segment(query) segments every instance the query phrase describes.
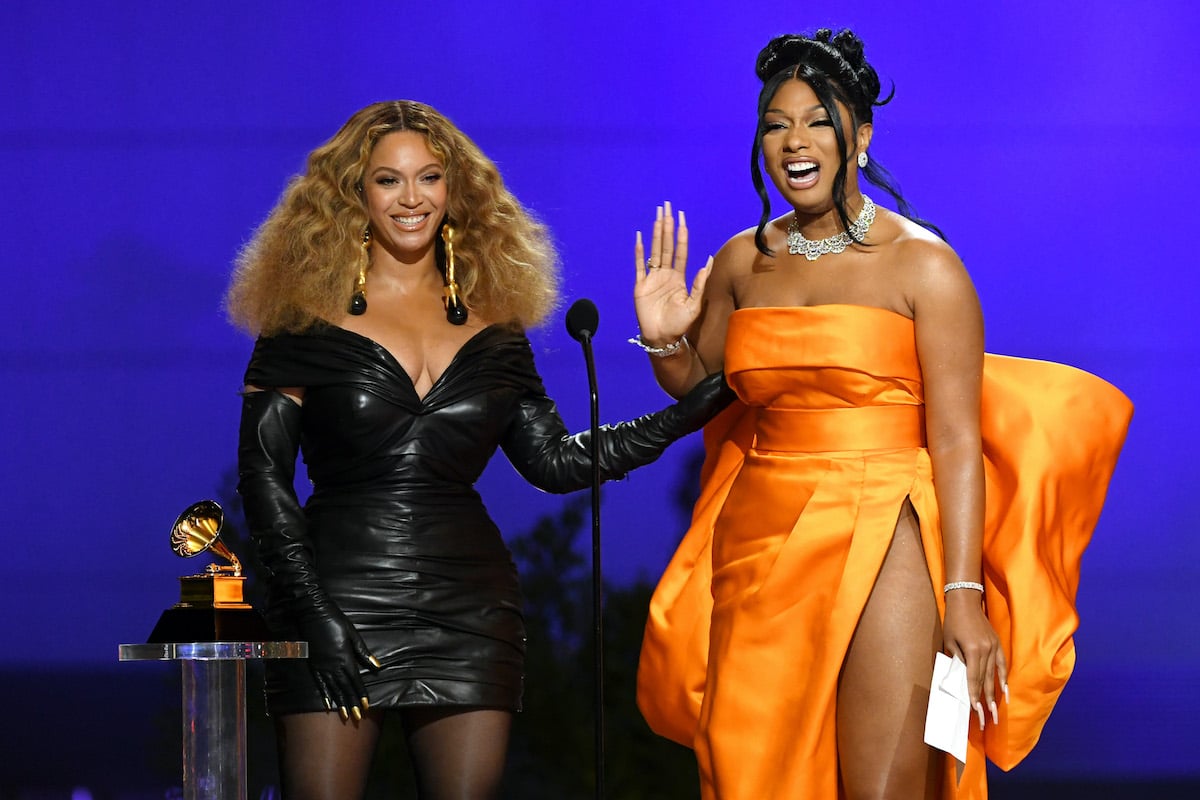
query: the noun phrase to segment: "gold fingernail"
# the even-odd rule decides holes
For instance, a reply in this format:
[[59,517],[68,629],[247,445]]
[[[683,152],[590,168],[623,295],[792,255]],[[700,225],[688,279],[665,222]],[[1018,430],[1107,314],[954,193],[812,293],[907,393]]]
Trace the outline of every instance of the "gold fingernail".
[[361,721],[362,717],[361,713],[358,707],[356,706],[351,708],[351,714],[355,721]]
[[349,716],[345,707],[339,707],[339,713],[343,721],[348,721]]
[[369,709],[369,701],[368,697],[364,696],[360,698],[362,708],[365,710]]
[[377,668],[381,668],[382,666],[381,662],[373,655],[369,656],[369,661]]
[[332,703],[329,698],[325,697],[324,701],[328,711],[333,709],[333,707]]

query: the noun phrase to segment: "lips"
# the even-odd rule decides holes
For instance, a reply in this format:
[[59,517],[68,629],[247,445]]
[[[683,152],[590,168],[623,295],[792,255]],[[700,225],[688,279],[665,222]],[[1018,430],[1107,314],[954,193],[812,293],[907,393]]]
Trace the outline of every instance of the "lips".
[[800,159],[786,162],[783,165],[786,178],[788,185],[794,188],[806,188],[816,183],[819,176],[820,168],[816,162],[808,159]]
[[430,215],[427,212],[422,214],[406,215],[392,215],[391,218],[399,227],[407,229],[415,229],[421,226]]

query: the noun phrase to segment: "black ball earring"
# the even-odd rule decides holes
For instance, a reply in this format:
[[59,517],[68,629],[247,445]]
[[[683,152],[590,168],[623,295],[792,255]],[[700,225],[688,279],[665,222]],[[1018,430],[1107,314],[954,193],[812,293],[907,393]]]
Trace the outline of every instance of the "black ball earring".
[[441,234],[445,247],[446,260],[444,298],[447,320],[454,325],[462,325],[467,321],[468,313],[464,303],[459,295],[460,289],[455,278],[455,270],[453,246],[454,229],[448,222],[443,225]]
[[359,271],[356,281],[355,288],[348,309],[349,314],[357,316],[364,314],[367,308],[366,291],[365,287],[366,281],[366,274],[369,264],[369,251],[371,238],[369,225],[363,231],[360,249],[360,258]]

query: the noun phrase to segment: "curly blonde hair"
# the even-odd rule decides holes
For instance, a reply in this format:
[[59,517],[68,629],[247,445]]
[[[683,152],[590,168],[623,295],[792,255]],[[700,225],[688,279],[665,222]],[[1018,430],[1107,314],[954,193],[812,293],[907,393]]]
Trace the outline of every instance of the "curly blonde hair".
[[[414,131],[424,135],[431,151],[443,161],[448,192],[448,219],[454,226],[455,275],[466,305],[487,320],[527,327],[540,323],[558,302],[558,259],[547,229],[505,187],[496,165],[464,134],[431,106],[409,100],[375,103],[356,112],[331,139],[308,155],[306,172],[291,179],[281,199],[238,255],[225,306],[232,322],[254,335],[301,331],[318,321],[337,322],[346,312],[357,274],[362,236],[369,220],[361,192],[364,173],[373,148],[382,136],[396,131]],[[439,267],[444,269],[439,239]]]

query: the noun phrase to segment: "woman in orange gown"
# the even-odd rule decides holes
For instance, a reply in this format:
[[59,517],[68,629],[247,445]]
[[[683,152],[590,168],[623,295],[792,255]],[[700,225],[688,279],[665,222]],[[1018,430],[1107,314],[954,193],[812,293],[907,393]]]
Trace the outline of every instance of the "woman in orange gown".
[[[690,295],[685,280],[687,229],[667,205],[659,210],[647,259],[639,236],[636,299],[641,335],[661,386],[677,397],[710,372],[722,369],[741,400],[706,428],[707,457],[693,523],[652,600],[639,673],[639,704],[653,729],[696,750],[704,798],[986,798],[985,756],[1007,770],[1030,751],[1073,666],[1074,601],[1080,557],[1095,524],[1132,410],[1123,394],[1094,376],[1060,365],[984,354],[982,316],[970,278],[952,248],[916,218],[868,153],[880,82],[854,33],[822,30],[814,36],[778,36],[759,55],[757,69],[763,84],[752,164],[765,212],[758,226],[734,236],[697,276]],[[940,650],[965,662],[972,717],[965,765],[925,744],[923,735],[935,655]],[[894,196],[903,215],[876,206],[859,190],[859,172]],[[763,168],[791,209],[772,221],[761,172]]]

